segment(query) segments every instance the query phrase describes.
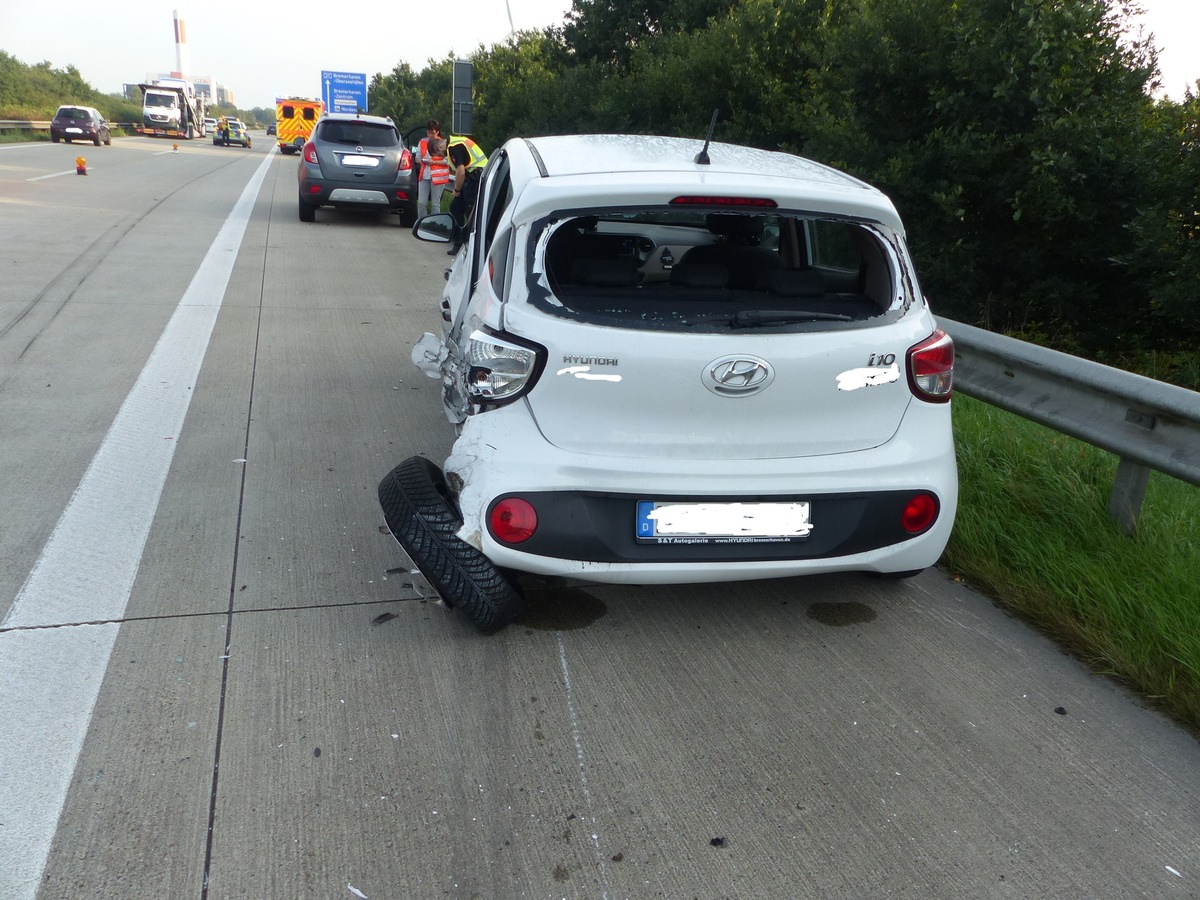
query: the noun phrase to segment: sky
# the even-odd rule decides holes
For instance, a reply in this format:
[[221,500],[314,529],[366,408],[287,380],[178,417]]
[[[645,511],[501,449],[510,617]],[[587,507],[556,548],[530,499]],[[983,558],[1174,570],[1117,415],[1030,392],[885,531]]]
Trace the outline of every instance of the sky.
[[[103,93],[120,93],[123,84],[140,82],[149,74],[175,71],[174,10],[185,23],[191,76],[209,76],[232,90],[238,108],[272,107],[276,96],[321,96],[320,74],[324,70],[365,74],[368,79],[406,62],[416,71],[450,56],[463,59],[479,47],[502,43],[511,32],[560,25],[571,0],[466,0],[428,5],[397,2],[366,8],[360,17],[332,7],[285,4],[264,0],[207,0],[189,5],[178,0],[123,0],[118,5],[90,0],[56,0],[49,6],[16,0],[0,1],[0,49],[29,65],[47,61],[60,70],[73,64],[88,83]],[[1140,0],[1143,27],[1155,36],[1165,94],[1179,100],[1200,74],[1200,0]]]

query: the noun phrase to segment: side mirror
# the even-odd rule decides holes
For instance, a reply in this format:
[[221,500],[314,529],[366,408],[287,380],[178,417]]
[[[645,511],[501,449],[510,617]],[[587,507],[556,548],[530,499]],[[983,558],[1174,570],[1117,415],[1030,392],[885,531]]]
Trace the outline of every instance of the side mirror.
[[447,243],[451,241],[454,227],[454,219],[450,213],[436,213],[421,218],[414,224],[413,231],[414,236],[422,240],[433,242]]

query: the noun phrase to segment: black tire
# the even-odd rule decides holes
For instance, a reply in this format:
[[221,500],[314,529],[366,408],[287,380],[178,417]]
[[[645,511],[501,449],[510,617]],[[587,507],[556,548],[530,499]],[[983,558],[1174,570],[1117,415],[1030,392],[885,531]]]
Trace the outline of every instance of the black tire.
[[94,146],[99,147],[101,144],[101,140],[99,136],[97,135],[93,140],[93,142]]
[[302,200],[298,201],[298,213],[300,221],[310,223],[315,221],[315,217],[316,207]]
[[905,580],[919,575],[926,570],[923,569],[881,573],[877,572],[867,573],[873,578],[877,580],[888,581]]
[[437,465],[424,457],[414,456],[399,464],[379,483],[378,496],[389,529],[425,577],[451,608],[460,609],[483,634],[493,634],[516,620],[522,611],[523,599],[508,578],[479,551],[456,536],[462,521],[442,472]]
[[60,142],[60,138],[56,136],[52,136],[52,143],[58,143]]

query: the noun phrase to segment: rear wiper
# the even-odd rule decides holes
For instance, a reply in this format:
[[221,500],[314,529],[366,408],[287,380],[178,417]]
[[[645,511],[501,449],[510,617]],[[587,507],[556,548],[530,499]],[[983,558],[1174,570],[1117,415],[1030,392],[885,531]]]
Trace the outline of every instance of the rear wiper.
[[808,321],[851,321],[854,317],[844,314],[806,310],[742,310],[736,313],[731,323],[732,327],[754,327]]

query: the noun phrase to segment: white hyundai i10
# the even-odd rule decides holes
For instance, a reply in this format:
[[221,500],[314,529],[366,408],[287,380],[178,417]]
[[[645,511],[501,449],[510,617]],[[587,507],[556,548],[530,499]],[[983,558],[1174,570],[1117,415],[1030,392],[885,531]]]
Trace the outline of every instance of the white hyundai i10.
[[[948,540],[957,508],[957,475],[951,429],[952,346],[921,294],[897,211],[883,193],[839,171],[793,155],[689,139],[622,135],[579,135],[511,140],[490,157],[465,245],[451,268],[442,300],[443,332],[417,341],[412,361],[443,384],[444,408],[458,438],[442,465],[417,456],[400,463],[380,483],[379,496],[390,530],[449,605],[463,609],[480,631],[493,632],[517,618],[522,606],[514,575],[526,573],[619,583],[711,582],[851,571],[907,575],[936,563]],[[444,213],[422,219],[414,232],[425,240],[449,241],[453,223]]]

